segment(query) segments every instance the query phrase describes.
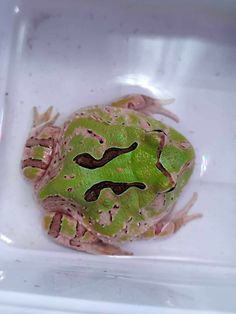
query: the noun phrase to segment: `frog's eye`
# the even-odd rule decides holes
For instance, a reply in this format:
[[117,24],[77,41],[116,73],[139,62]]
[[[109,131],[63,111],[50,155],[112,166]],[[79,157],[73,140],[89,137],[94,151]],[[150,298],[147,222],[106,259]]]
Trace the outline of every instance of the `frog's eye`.
[[128,153],[136,149],[138,145],[139,144],[135,142],[126,148],[122,148],[112,147],[106,150],[103,155],[101,159],[95,159],[94,157],[87,153],[83,153],[78,155],[73,159],[76,163],[82,167],[90,169],[95,169],[103,166],[108,163],[108,162],[121,155],[124,154]]

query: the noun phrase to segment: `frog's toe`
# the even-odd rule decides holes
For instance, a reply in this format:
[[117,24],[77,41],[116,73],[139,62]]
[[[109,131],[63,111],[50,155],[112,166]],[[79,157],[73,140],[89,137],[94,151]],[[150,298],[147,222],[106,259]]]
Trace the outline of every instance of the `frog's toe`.
[[146,232],[141,235],[141,238],[146,238],[162,237],[166,237],[171,235],[176,232],[183,226],[189,222],[191,221],[202,217],[202,214],[200,213],[189,214],[189,212],[195,203],[197,199],[197,193],[194,193],[192,197],[182,210],[176,212],[172,212],[166,217],[165,217],[152,226]]
[[33,127],[38,127],[42,126],[44,127],[48,125],[53,125],[57,118],[58,118],[59,114],[60,113],[55,113],[57,114],[53,115],[53,108],[51,105],[45,112],[41,114],[39,113],[37,108],[35,107],[33,107]]
[[172,214],[165,220],[158,222],[156,226],[156,235],[159,236],[167,236],[172,234],[176,232],[183,226],[189,222],[191,221],[202,217],[202,214],[200,213],[189,214],[189,212],[197,200],[198,195],[196,194],[198,193],[194,193],[192,197],[184,207],[182,210],[176,212],[172,212]]
[[160,114],[170,118],[177,122],[179,122],[179,118],[173,113],[165,108],[163,107],[166,105],[170,104],[174,102],[174,98],[164,99],[155,99],[151,97],[144,95],[130,95],[120,100],[113,103],[112,102],[112,106],[116,107],[125,108],[142,112],[146,114]]
[[110,255],[125,256],[129,256],[133,255],[133,253],[128,251],[122,250],[120,247],[113,245],[102,242],[104,241],[98,240],[97,241],[97,242],[90,244],[90,247],[87,246],[87,250],[85,251],[96,254]]
[[154,99],[154,98],[143,95],[142,95],[144,102],[145,105],[142,110],[144,113],[151,114],[149,113],[155,114],[159,114],[167,117],[175,121],[175,122],[179,122],[179,119],[177,115],[170,111],[165,108],[164,106],[170,104],[174,102],[174,100],[173,98],[167,99]]

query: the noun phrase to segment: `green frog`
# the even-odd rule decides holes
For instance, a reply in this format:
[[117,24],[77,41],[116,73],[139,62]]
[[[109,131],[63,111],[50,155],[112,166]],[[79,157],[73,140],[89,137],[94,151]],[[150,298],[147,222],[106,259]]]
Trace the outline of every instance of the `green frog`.
[[59,243],[74,249],[96,254],[121,255],[128,255],[133,254],[122,249],[121,244],[129,241],[162,237],[171,235],[188,222],[201,216],[200,214],[188,214],[197,197],[196,193],[181,211],[173,212],[174,206],[183,188],[188,181],[194,168],[195,152],[190,142],[181,134],[173,128],[153,118],[150,113],[160,113],[178,121],[178,117],[164,108],[158,100],[144,95],[130,95],[105,106],[95,106],[73,113],[61,127],[55,125],[58,114],[54,115],[52,106],[41,115],[35,107],[34,112],[33,126],[25,145],[22,163],[22,168],[24,176],[33,183],[37,199],[45,211],[44,226],[48,234]]

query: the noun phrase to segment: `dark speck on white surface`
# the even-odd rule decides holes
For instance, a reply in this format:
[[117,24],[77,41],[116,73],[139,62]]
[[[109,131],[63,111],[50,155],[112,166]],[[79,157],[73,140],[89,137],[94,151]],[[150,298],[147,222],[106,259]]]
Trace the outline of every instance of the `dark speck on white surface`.
[[95,18],[93,13],[90,13],[89,15],[89,19],[91,20],[95,20],[93,19]]
[[51,17],[51,15],[47,13],[43,13],[43,11],[40,15],[39,13],[39,16],[33,20],[32,24],[35,31],[38,27],[39,28],[40,25]]
[[32,37],[34,36],[31,37],[32,36],[28,37],[26,42],[29,49],[32,50],[33,48],[33,41],[37,38]]

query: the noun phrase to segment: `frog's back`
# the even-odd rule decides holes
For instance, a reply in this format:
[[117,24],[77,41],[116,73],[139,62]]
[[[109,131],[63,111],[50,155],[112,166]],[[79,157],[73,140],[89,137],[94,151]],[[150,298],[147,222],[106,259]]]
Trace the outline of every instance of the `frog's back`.
[[[64,125],[61,140],[61,162],[58,173],[39,191],[39,197],[42,201],[56,194],[62,198],[80,206],[81,210],[81,222],[102,238],[114,239],[118,241],[125,241],[141,234],[157,221],[174,200],[175,196],[183,186],[190,175],[193,167],[190,163],[194,155],[193,149],[187,140],[179,133],[153,118],[132,110],[117,108],[107,107],[92,107],[86,110],[74,114]],[[184,166],[189,168],[181,182],[181,172]],[[170,158],[169,152],[172,148],[175,155]],[[175,180],[179,174],[180,186]],[[178,157],[179,163],[174,162],[172,161]],[[165,163],[165,168],[161,163]]]

